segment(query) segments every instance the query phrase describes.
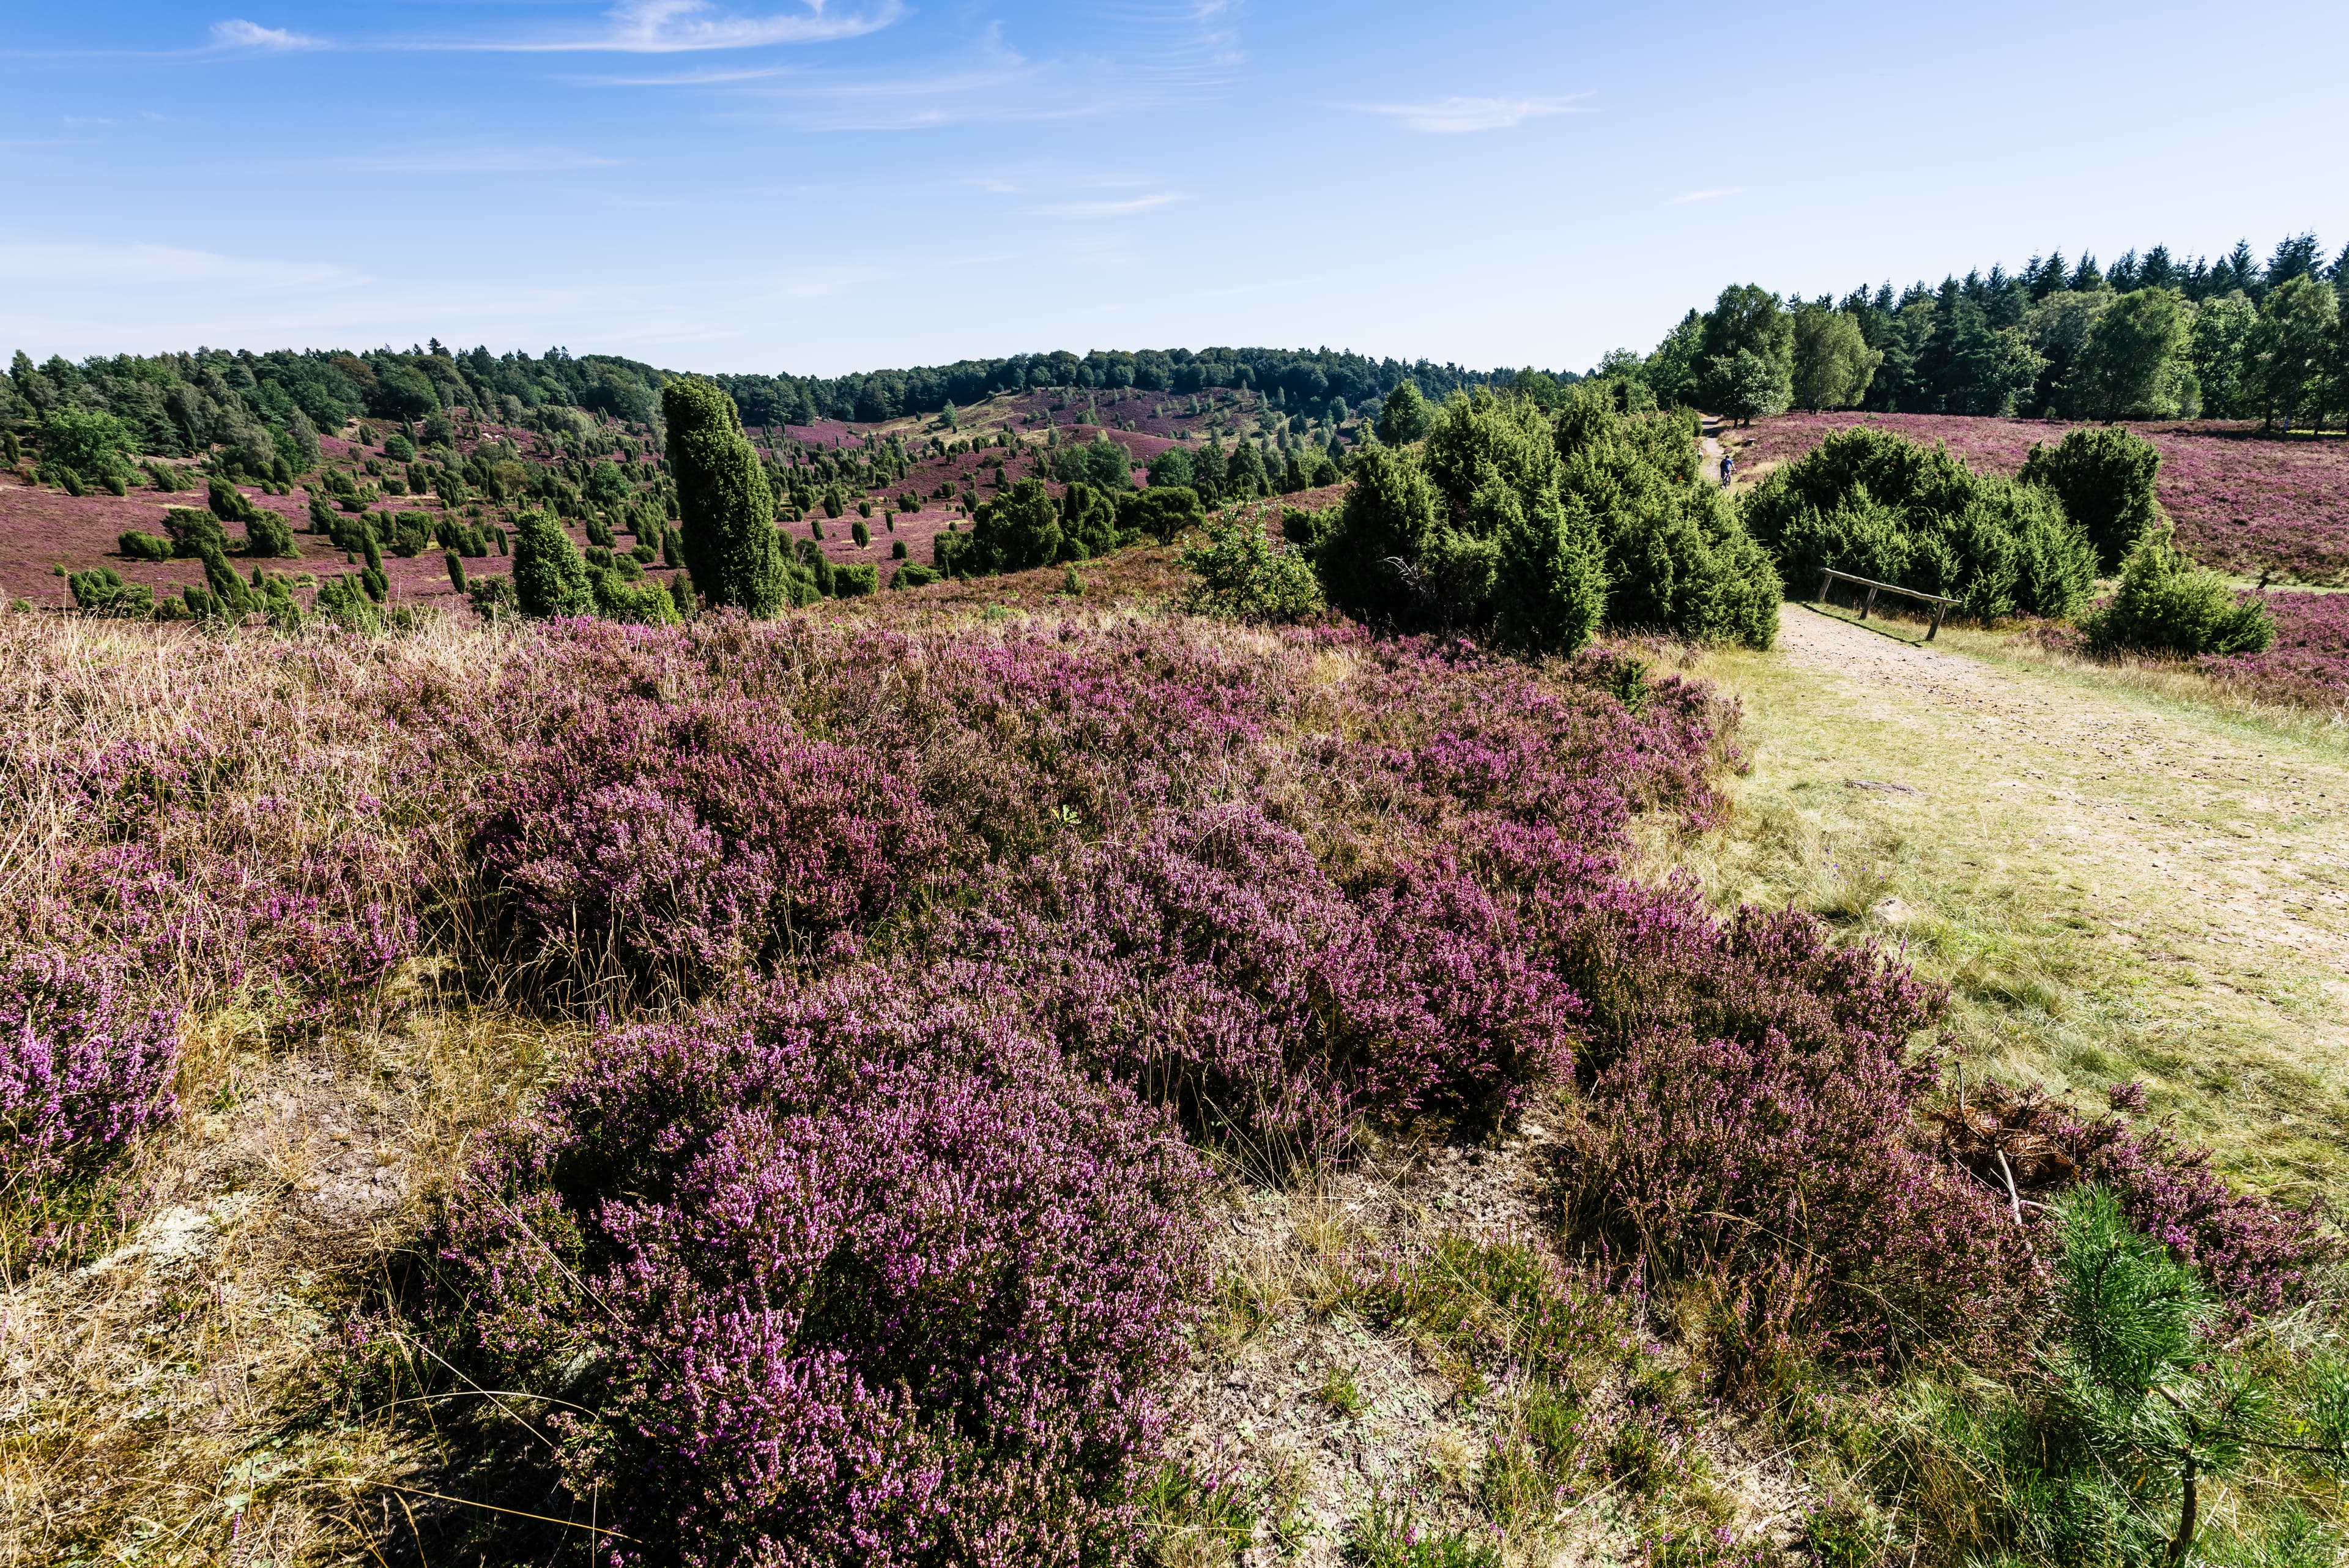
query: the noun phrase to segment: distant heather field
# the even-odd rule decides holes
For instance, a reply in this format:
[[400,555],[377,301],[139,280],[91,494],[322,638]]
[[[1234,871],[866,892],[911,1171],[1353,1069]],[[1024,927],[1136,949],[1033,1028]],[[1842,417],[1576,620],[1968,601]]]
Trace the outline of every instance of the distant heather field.
[[[2324,585],[2349,585],[2349,438],[2263,438],[2254,425],[2209,421],[2156,421],[2130,425],[2162,452],[2159,498],[2177,523],[2180,543],[2205,564],[2251,578],[2268,571],[2282,579]],[[1787,414],[1757,421],[1747,435],[1744,461],[1754,470],[1801,456],[1830,431],[1866,422],[1927,442],[1940,442],[1976,468],[2008,473],[2020,470],[2033,443],[2060,441],[2069,423],[1927,414]]]

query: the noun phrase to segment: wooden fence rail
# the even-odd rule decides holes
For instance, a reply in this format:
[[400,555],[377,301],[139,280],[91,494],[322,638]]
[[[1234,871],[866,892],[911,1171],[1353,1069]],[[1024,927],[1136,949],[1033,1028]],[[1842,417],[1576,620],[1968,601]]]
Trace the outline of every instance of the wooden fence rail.
[[1933,640],[1948,610],[1961,606],[1961,600],[1928,593],[1829,569],[1823,571],[1817,599],[1823,606],[1828,604],[1830,584],[1838,581],[1867,588],[1868,592],[1860,610],[1860,618],[1865,621],[1872,610],[1878,591],[1899,595],[1929,604],[1932,607],[1931,619],[1926,640]]

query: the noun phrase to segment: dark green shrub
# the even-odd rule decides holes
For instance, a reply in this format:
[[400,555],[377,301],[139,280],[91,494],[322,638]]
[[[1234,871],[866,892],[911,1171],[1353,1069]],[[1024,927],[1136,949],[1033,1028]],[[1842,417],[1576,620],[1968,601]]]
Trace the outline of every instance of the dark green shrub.
[[837,565],[833,569],[831,593],[833,597],[844,598],[867,596],[878,590],[879,586],[878,568],[873,562]]
[[910,562],[896,569],[890,579],[891,589],[916,587],[942,580],[942,575],[931,567]]
[[310,531],[315,535],[332,535],[336,531],[338,521],[337,514],[323,496],[314,493],[307,498],[306,508]]
[[2096,550],[2100,570],[2110,571],[2121,563],[2136,544],[2158,525],[2162,516],[2155,493],[2160,456],[2154,444],[2117,426],[2072,430],[2055,448],[2034,442],[2019,476],[2023,483],[2043,486],[2057,495],[2067,516],[2085,531]]
[[2240,597],[2220,573],[2199,567],[2175,545],[2166,525],[2140,539],[2124,562],[2119,587],[2113,597],[2084,621],[2091,647],[2099,652],[2138,651],[2185,656],[2244,654],[2264,651],[2273,641],[2274,627],[2267,607],[2256,597]]
[[291,526],[277,514],[255,508],[255,515],[246,521],[245,554],[255,558],[290,558],[299,556]]
[[253,597],[245,583],[230,565],[224,554],[208,540],[199,549],[206,577],[206,587],[211,602],[211,613],[227,618],[242,618],[254,607]]
[[663,406],[668,427],[668,452],[683,519],[684,556],[699,593],[714,606],[738,606],[756,616],[772,615],[783,603],[782,560],[772,522],[776,505],[755,451],[742,433],[733,400],[721,387],[698,378],[679,378],[663,387]]
[[403,431],[394,431],[384,439],[382,449],[385,458],[403,463],[414,462],[419,452],[413,441]]
[[249,525],[264,514],[237,487],[220,476],[212,476],[208,483],[208,508],[212,514],[224,522],[238,522]]
[[434,543],[434,531],[431,514],[419,511],[402,511],[393,514],[389,520],[392,553],[404,558],[416,556]]
[[1388,445],[1368,447],[1357,462],[1354,490],[1311,553],[1330,603],[1373,624],[1407,631],[1492,627],[1506,644],[1528,651],[1570,652],[1589,640],[1604,607],[1606,587],[1599,547],[1587,508],[1568,508],[1560,493],[1563,471],[1551,425],[1537,405],[1481,392],[1448,402],[1416,451]]
[[164,524],[172,543],[173,554],[178,557],[191,558],[200,556],[205,545],[209,544],[225,555],[228,545],[227,537],[219,519],[208,512],[190,508],[171,507],[165,511]]
[[629,582],[615,570],[592,568],[588,574],[596,612],[607,619],[646,625],[668,625],[680,618],[667,587],[658,583]]
[[1050,564],[1061,557],[1063,538],[1057,506],[1042,481],[1031,478],[1019,481],[1011,491],[979,507],[971,534],[952,549],[952,568],[956,575],[964,576],[1022,570]]
[[111,494],[118,496],[127,496],[129,488],[128,482],[120,472],[109,472],[103,476],[101,483],[104,488]]
[[347,574],[322,580],[314,597],[314,612],[357,630],[374,631],[382,622],[372,594],[368,592],[360,574]]
[[1154,485],[1142,492],[1132,492],[1115,496],[1118,535],[1120,545],[1146,536],[1161,544],[1170,544],[1184,532],[1205,524],[1207,515],[1199,492],[1186,485]]
[[874,514],[873,504],[869,498],[861,498],[857,504],[857,508],[860,519],[869,519]]
[[551,514],[541,511],[525,511],[515,517],[512,577],[519,613],[535,618],[594,614],[596,604],[588,578],[586,564],[570,537]]
[[1884,431],[1865,427],[1832,433],[1812,453],[1772,472],[1746,499],[1743,515],[1750,534],[1775,554],[1781,574],[1795,592],[1814,593],[1822,571],[1829,568],[1960,599],[1968,614],[1986,618],[2023,612],[2061,618],[2071,615],[2085,602],[2095,576],[2095,549],[2048,488],[1972,472],[1940,447],[1927,448]]
[[1702,642],[1732,642],[1765,649],[1774,642],[1783,587],[1769,556],[1747,534],[1719,487],[1699,483],[1697,450],[1687,422],[1667,415],[1621,415],[1605,388],[1569,394],[1557,424],[1557,441],[1566,459],[1560,483],[1568,507],[1584,510],[1602,544],[1608,583],[1605,617],[1610,625],[1665,631]]
[[905,543],[902,540],[893,541],[891,551],[892,559],[900,560],[907,560],[908,554]]
[[[1063,558],[1089,558],[1113,551],[1132,538],[1117,504],[1109,494],[1085,483],[1071,483],[1061,502],[1061,522],[1063,542],[1061,554]],[[1138,504],[1144,493],[1129,493],[1129,499]]]
[[871,541],[871,531],[862,516],[851,525],[852,540],[858,548],[867,547]]
[[118,550],[125,558],[148,561],[168,560],[174,556],[174,546],[171,539],[131,529],[118,537]]
[[146,585],[128,584],[114,568],[103,566],[67,574],[67,587],[75,605],[86,614],[111,617],[147,618],[154,610],[153,590]]
[[613,531],[601,516],[590,515],[584,519],[584,530],[590,545],[608,549],[615,547],[616,541]]
[[1186,547],[1177,555],[1177,563],[1195,579],[1184,592],[1181,604],[1192,613],[1250,622],[1296,622],[1320,615],[1328,607],[1312,568],[1299,550],[1275,546],[1258,518],[1208,524],[1206,542]]
[[466,572],[462,557],[456,549],[444,550],[444,565],[450,582],[455,590],[461,595],[468,592]]

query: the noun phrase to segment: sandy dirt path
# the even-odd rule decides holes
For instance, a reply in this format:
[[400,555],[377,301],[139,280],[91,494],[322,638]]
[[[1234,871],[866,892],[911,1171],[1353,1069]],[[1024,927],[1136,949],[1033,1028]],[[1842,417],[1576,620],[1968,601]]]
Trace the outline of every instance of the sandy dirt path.
[[1940,971],[2006,1010],[1995,1026],[2009,1064],[2099,1098],[2102,1082],[2133,1073],[2150,1077],[2195,1131],[2240,1145],[2240,1167],[2279,1185],[2349,1186],[2349,759],[2337,747],[2119,685],[2090,672],[1971,657],[1787,604],[1775,653],[1723,657],[1711,671],[1744,698],[1756,763],[1739,799],[1761,827],[1727,888],[1742,897],[1789,896],[1791,883],[1770,884],[1770,859],[1804,833],[1813,858],[1880,859],[1891,900],[1869,925],[1889,940],[1914,935]]

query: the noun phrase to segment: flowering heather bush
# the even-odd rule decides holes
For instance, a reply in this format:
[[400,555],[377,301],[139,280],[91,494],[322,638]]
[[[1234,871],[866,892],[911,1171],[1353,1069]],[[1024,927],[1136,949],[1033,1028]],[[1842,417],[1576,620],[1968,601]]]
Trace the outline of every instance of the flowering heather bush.
[[1525,953],[1526,937],[1510,909],[1448,863],[1412,869],[1352,898],[1313,857],[1302,837],[1242,804],[1192,819],[1171,814],[1132,841],[1087,847],[990,898],[962,936],[968,951],[1014,955],[1021,988],[1065,1049],[1179,1106],[1192,1126],[1309,1145],[1328,1144],[1362,1110],[1495,1116],[1513,1108],[1526,1085],[1557,1079],[1571,1067],[1570,1032],[1578,1004],[1544,964]]
[[[2111,1193],[2127,1220],[2202,1272],[2239,1322],[2309,1300],[2317,1264],[2334,1251],[2309,1214],[2233,1190],[2209,1166],[2209,1152],[2181,1144],[2164,1127],[2135,1126],[2119,1115],[2084,1118],[2059,1102],[1989,1080],[1977,1085],[1962,1106],[1945,1104],[1932,1112],[1944,1154],[1970,1169],[1992,1190],[2011,1179],[2021,1193],[2050,1198],[2074,1182],[2095,1182]],[[2116,1111],[2143,1111],[2142,1085],[2113,1085],[2108,1096]]]
[[172,1114],[171,1079],[178,1062],[177,1013],[132,1000],[119,965],[92,954],[49,951],[16,953],[0,971],[0,1203],[30,1213],[33,1233],[42,1239],[47,1231],[40,1211],[52,1182],[92,1174],[137,1135]]
[[1202,1170],[1163,1116],[1072,1070],[1046,1044],[1019,1031],[983,977],[959,976],[958,997],[859,970],[801,993],[608,1036],[532,1127],[516,1128],[451,1207],[443,1245],[462,1288],[470,1338],[508,1376],[595,1411],[554,1419],[573,1488],[603,1488],[630,1541],[614,1561],[825,1564],[1077,1563],[1131,1537],[1126,1482],[1154,1458],[1159,1420],[1150,1387],[1176,1355],[1200,1266]]
[[2262,596],[2275,630],[2274,641],[2261,653],[2199,659],[2197,667],[2214,677],[2236,683],[2263,698],[2318,708],[2349,708],[2349,594],[2271,592]]
[[750,701],[719,701],[670,706],[630,697],[585,708],[558,733],[527,750],[486,792],[487,816],[473,832],[471,847],[493,884],[507,895],[512,932],[526,948],[589,970],[605,954],[639,980],[657,976],[689,989],[712,976],[807,955],[837,933],[865,929],[924,880],[939,854],[939,836],[905,781],[868,753],[808,736]]
[[[2349,440],[2262,437],[2254,427],[2213,421],[2155,422],[2127,427],[2158,448],[2163,460],[2157,483],[2158,500],[2178,524],[2178,541],[2201,564],[2244,576],[2271,573],[2319,585],[2349,583]],[[1826,412],[1781,416],[1758,421],[1744,461],[1749,466],[1791,460],[1809,451],[1828,432],[1865,422],[1926,443],[1945,442],[1954,455],[1983,472],[2019,473],[2033,443],[2055,445],[2072,427],[2060,422],[1933,415]]]
[[1869,950],[1830,948],[1825,927],[1806,915],[1745,910],[1722,924],[1674,896],[1628,892],[1609,897],[1580,932],[1568,973],[1590,988],[1594,1075],[1586,1096],[1589,1124],[1575,1158],[1583,1210],[1670,1272],[1722,1272],[1750,1357],[1814,1354],[1829,1345],[1861,1357],[2006,1325],[2028,1279],[2022,1239],[1985,1189],[1913,1142],[1914,1114],[1937,1084],[1939,1063],[1907,1042],[1937,1015],[1940,1002],[1903,968]]

